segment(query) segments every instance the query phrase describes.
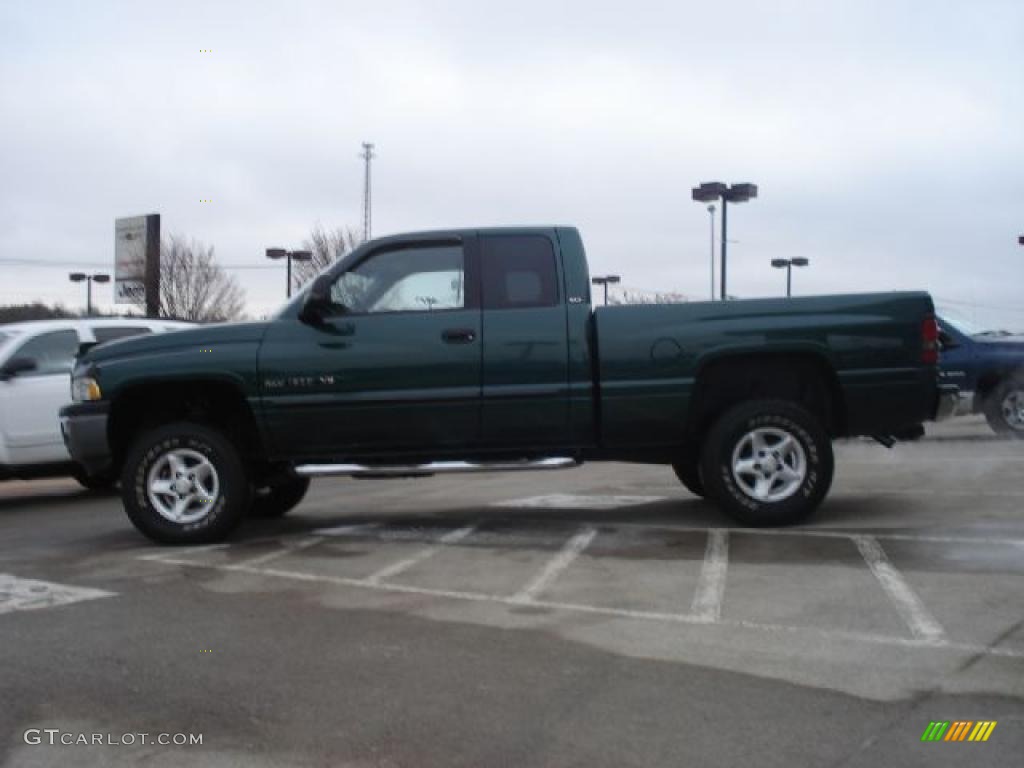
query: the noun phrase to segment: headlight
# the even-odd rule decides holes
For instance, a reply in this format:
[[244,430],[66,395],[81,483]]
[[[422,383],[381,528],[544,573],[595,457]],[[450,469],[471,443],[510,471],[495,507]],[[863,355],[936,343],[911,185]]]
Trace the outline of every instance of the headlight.
[[71,392],[73,402],[97,401],[103,397],[98,383],[94,378],[86,376],[72,379]]

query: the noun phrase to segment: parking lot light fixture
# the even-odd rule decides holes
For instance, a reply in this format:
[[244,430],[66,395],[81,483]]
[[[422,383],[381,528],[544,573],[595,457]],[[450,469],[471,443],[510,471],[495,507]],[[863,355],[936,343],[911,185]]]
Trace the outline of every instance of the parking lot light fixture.
[[607,275],[605,276],[596,276],[592,278],[592,283],[598,285],[603,285],[604,293],[604,305],[607,306],[608,302],[608,285],[620,283],[620,275]]
[[75,272],[68,275],[71,282],[86,282],[87,288],[87,304],[86,315],[91,317],[92,311],[91,294],[93,281],[100,283],[106,283],[110,281],[110,274],[102,273],[89,274],[81,272]]
[[787,271],[787,298],[792,296],[792,267],[804,267],[809,266],[809,259],[802,257],[795,257],[790,259],[775,258],[770,261],[773,268],[785,268]]
[[758,186],[751,183],[738,183],[730,185],[716,181],[714,182],[705,182],[692,189],[692,200],[703,203],[710,203],[721,199],[721,243],[720,248],[721,296],[722,300],[728,300],[727,288],[727,206],[729,202],[737,203],[746,202],[758,196]]
[[286,259],[286,297],[290,299],[292,287],[292,261],[307,262],[312,260],[312,252],[308,250],[299,250],[291,251],[281,248],[266,248],[266,257],[272,260]]

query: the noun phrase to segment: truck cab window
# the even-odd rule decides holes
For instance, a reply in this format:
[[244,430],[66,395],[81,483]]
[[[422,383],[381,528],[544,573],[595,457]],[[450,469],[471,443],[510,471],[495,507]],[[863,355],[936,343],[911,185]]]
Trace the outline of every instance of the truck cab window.
[[26,341],[12,356],[30,358],[36,362],[37,368],[25,376],[35,376],[68,373],[72,368],[74,356],[78,349],[79,341],[77,333],[73,330],[64,330],[42,334]]
[[557,274],[554,251],[550,241],[547,237],[533,235],[483,236],[480,241],[481,245],[483,284],[483,305],[485,309],[509,309],[553,306],[558,304]]
[[404,248],[376,253],[353,269],[339,276],[332,287],[331,301],[345,311],[362,314],[371,313],[450,310],[465,308],[465,267],[463,249],[458,245],[445,245]]

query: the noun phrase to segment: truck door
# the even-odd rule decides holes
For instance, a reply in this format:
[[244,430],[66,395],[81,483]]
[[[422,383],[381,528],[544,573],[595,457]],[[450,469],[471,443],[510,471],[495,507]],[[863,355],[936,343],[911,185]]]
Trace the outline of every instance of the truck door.
[[60,407],[70,401],[70,373],[80,338],[75,330],[69,328],[42,333],[26,341],[11,354],[11,358],[19,357],[31,360],[36,367],[0,383],[0,427],[9,452],[8,460],[13,464],[56,463],[70,460],[61,436],[58,414]]
[[336,278],[331,291],[332,312],[316,324],[287,318],[271,324],[261,349],[259,374],[265,423],[276,448],[292,457],[411,451],[470,445],[478,439],[481,360],[480,309],[472,249],[457,238],[444,241],[404,242],[380,247]]
[[481,234],[479,238],[482,283],[481,298],[483,309],[482,442],[491,447],[522,447],[566,444],[572,441],[568,438],[568,354],[566,305],[561,287],[563,282],[552,234]]

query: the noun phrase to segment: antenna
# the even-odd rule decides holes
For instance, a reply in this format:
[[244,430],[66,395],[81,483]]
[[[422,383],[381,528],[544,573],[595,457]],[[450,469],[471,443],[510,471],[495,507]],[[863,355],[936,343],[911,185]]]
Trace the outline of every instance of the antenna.
[[363,153],[359,156],[363,158],[365,164],[364,179],[363,222],[363,241],[369,240],[371,235],[371,161],[376,156],[373,151],[374,147],[374,143],[362,142]]

